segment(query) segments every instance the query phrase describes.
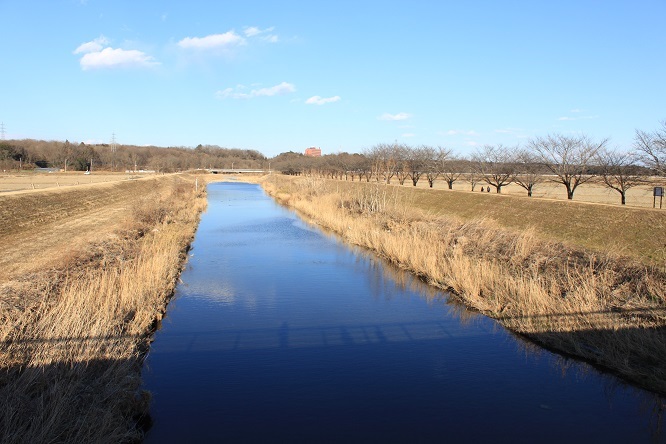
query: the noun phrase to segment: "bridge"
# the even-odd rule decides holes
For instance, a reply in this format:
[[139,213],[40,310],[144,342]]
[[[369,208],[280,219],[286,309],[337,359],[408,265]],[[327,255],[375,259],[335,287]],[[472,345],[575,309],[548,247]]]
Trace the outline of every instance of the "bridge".
[[215,169],[207,169],[210,173],[215,174],[245,174],[249,173],[254,174],[262,174],[271,173],[271,170],[259,169],[244,169],[222,168],[217,168]]

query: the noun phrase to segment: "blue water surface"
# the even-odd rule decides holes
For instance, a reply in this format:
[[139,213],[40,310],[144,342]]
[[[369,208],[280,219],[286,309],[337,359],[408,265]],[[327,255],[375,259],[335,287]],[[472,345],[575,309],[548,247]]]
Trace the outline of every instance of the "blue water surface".
[[265,195],[258,185],[231,182],[211,184],[208,188],[209,205],[196,234],[189,261],[162,327],[157,333],[144,369],[145,388],[154,394],[150,412],[154,422],[146,442],[315,442],[412,443],[441,442],[664,442],[664,423],[655,409],[663,408],[663,401],[590,368],[529,345],[504,330],[494,321],[468,311],[409,275],[312,227]]

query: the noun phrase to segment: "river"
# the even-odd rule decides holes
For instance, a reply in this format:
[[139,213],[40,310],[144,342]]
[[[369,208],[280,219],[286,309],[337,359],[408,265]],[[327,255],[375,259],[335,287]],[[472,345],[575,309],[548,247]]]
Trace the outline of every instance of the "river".
[[664,442],[664,421],[656,410],[664,408],[663,400],[585,365],[545,351],[512,335],[494,321],[464,308],[406,273],[303,222],[295,213],[276,204],[258,185],[230,182],[208,185],[209,206],[201,220],[187,266],[144,366],[144,387],[153,393],[151,413],[153,423],[145,442],[352,442],[377,443],[400,442]]

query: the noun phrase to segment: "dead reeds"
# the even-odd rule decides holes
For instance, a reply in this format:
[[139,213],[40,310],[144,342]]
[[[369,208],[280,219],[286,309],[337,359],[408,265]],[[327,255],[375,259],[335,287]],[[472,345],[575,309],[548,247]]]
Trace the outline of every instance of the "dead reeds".
[[2,286],[0,297],[4,302],[0,332],[0,442],[130,442],[140,440],[142,423],[146,420],[149,396],[140,390],[140,371],[152,330],[162,317],[174,288],[205,201],[203,194],[195,194],[193,179],[173,176],[154,181],[150,195],[136,201],[121,229],[112,234],[100,232],[99,240],[88,244],[85,250],[67,254],[50,269],[16,277]]
[[492,219],[437,216],[418,209],[420,203],[416,194],[409,198],[403,189],[383,185],[361,184],[340,186],[338,182],[321,180],[314,186],[303,180],[278,176],[273,176],[262,184],[268,192],[319,224],[338,233],[350,242],[370,249],[398,265],[415,273],[431,284],[450,291],[467,305],[496,319],[508,328],[549,348],[583,359],[644,387],[662,394],[666,392],[666,274],[661,267],[648,265],[636,259],[545,239],[533,230],[516,231],[500,226]]

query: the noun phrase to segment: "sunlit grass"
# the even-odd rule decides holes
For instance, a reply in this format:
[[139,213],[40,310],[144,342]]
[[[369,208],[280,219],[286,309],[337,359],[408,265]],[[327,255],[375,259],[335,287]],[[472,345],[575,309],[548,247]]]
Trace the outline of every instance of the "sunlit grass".
[[[139,424],[146,415],[148,396],[140,391],[140,370],[152,329],[162,317],[168,300],[172,293],[205,200],[203,195],[195,193],[192,178],[168,177],[153,181],[151,191],[121,224],[120,228],[110,236],[101,225],[97,234],[100,241],[90,242],[85,250],[74,253],[70,249],[63,250],[60,263],[54,263],[52,268],[13,277],[2,285],[3,308],[0,329],[0,364],[2,368],[0,379],[0,442],[124,442],[140,439],[142,433]],[[121,187],[116,189],[122,199],[132,201],[132,189]],[[19,300],[23,303],[10,307],[7,301]],[[69,194],[61,194],[64,207]],[[51,196],[52,204],[57,206],[57,197]]]
[[[314,221],[338,233],[350,242],[368,248],[440,288],[452,290],[455,296],[471,307],[499,320],[502,324],[547,346],[589,360],[655,391],[666,393],[666,368],[660,364],[666,361],[666,272],[654,257],[663,254],[654,240],[643,242],[651,249],[649,253],[631,244],[664,220],[662,214],[651,210],[636,210],[568,202],[538,201],[499,196],[412,189],[391,186],[274,176],[263,183],[269,193]],[[618,226],[611,223],[614,212],[632,221],[624,227],[625,233],[614,233]]]

